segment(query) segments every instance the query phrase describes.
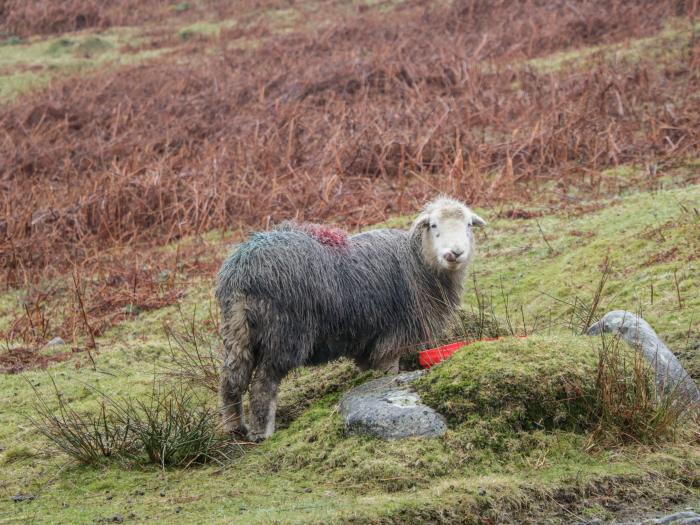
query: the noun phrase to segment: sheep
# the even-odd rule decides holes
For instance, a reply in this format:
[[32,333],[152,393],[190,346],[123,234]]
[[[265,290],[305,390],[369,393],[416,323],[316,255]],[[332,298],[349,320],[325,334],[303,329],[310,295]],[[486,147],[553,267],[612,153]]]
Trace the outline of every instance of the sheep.
[[[361,369],[373,368],[396,373],[400,356],[436,340],[460,299],[467,267],[474,254],[473,226],[484,226],[486,222],[461,202],[442,196],[426,205],[408,230],[378,229],[350,236],[343,231],[319,225],[286,222],[267,232],[255,233],[225,260],[219,272],[216,293],[221,313],[224,350],[220,381],[220,397],[224,428],[233,435],[245,436],[252,441],[261,441],[274,433],[277,393],[280,382],[290,370],[300,366],[321,364],[343,356],[353,359]],[[250,384],[250,429],[244,423],[242,399]]]

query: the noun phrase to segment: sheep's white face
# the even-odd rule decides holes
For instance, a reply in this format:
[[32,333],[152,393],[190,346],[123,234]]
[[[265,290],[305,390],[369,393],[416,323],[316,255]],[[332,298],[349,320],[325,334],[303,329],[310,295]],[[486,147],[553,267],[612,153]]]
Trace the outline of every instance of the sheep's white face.
[[419,227],[423,229],[422,239],[423,255],[427,263],[436,268],[449,271],[456,271],[464,269],[472,257],[474,250],[474,240],[472,226],[485,226],[486,222],[465,206],[452,200],[448,200],[444,202],[438,201],[428,207],[425,213],[418,218],[414,227]]

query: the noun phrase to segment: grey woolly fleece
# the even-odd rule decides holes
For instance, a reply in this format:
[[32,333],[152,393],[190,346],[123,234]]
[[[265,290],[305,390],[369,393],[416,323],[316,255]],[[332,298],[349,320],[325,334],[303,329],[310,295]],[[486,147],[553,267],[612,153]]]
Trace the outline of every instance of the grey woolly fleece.
[[461,296],[466,265],[462,271],[449,272],[427,266],[421,254],[421,228],[409,232],[391,229],[375,230],[348,237],[346,245],[329,245],[306,233],[299,224],[285,223],[274,230],[255,234],[226,260],[219,273],[216,294],[224,319],[236,302],[244,301],[246,319],[250,328],[252,348],[258,364],[270,366],[282,375],[300,365],[319,364],[344,355],[354,358],[362,365],[377,367],[406,352],[435,341]]

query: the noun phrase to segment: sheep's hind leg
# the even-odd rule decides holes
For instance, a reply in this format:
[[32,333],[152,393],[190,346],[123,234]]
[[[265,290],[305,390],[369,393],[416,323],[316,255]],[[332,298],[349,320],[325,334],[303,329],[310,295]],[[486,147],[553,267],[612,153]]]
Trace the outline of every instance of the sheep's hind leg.
[[222,422],[225,430],[230,433],[242,437],[246,437],[248,430],[244,422],[243,405],[242,398],[249,383],[252,372],[252,363],[246,363],[243,367],[239,366],[232,366],[225,362],[222,368],[220,379],[220,395],[222,415]]
[[220,375],[220,385],[219,389],[222,415],[222,423],[226,431],[232,434],[245,437],[248,431],[244,422],[242,398],[250,382],[254,366],[254,358],[250,343],[249,332],[242,303],[235,305],[221,328],[224,341],[224,354],[223,364]]
[[260,366],[256,371],[255,376],[251,385],[250,398],[250,429],[247,437],[252,441],[259,442],[269,437],[275,431],[275,422],[277,403],[277,393],[283,375],[278,373],[269,367]]

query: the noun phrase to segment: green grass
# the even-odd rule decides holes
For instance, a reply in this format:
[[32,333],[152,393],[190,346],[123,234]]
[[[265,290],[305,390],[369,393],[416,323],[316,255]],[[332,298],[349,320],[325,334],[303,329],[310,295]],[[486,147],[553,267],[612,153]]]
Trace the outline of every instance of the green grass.
[[121,48],[127,44],[138,45],[143,39],[138,37],[136,28],[117,28],[99,33],[86,32],[69,34],[58,38],[42,39],[35,38],[10,46],[3,46],[0,55],[0,101],[11,101],[21,94],[47,85],[53,79],[76,74],[83,74],[101,67],[131,64],[136,63],[161,54],[163,49],[148,49],[132,53],[123,53]]
[[[674,442],[653,447],[633,446],[590,450],[590,412],[569,393],[592,393],[598,339],[572,334],[567,326],[571,308],[547,295],[570,302],[576,294],[584,300],[590,296],[600,273],[598,266],[607,253],[614,267],[603,297],[604,309],[642,307],[643,313],[697,377],[699,350],[684,350],[689,324],[699,305],[697,259],[700,230],[694,208],[700,208],[700,185],[630,195],[599,204],[601,208],[584,214],[550,213],[535,219],[497,219],[493,210],[481,210],[490,223],[480,236],[480,252],[473,266],[479,290],[491,299],[498,317],[505,319],[500,287],[509,298],[513,327],[521,332],[520,305],[529,331],[537,317],[540,336],[472,345],[435,369],[420,385],[426,400],[448,415],[449,431],[440,439],[391,442],[346,435],[334,407],[343,391],[374,376],[357,372],[349,362],[341,361],[322,368],[297,370],[283,384],[280,402],[280,430],[268,441],[238,457],[224,468],[212,465],[184,471],[132,466],[80,467],[52,449],[27,421],[33,402],[32,384],[47,396],[53,391],[47,372],[31,371],[18,376],[0,375],[0,403],[4,407],[0,438],[0,521],[89,523],[119,515],[139,521],[235,523],[420,522],[470,523],[480,518],[523,523],[547,515],[554,522],[569,523],[574,516],[611,517],[609,504],[658,505],[699,497],[700,452],[686,431]],[[89,411],[100,405],[92,385],[109,395],[146,396],[171,359],[162,323],[180,323],[177,308],[169,307],[136,316],[98,338],[97,371],[92,370],[86,356],[52,366],[49,371],[72,410]],[[211,279],[194,281],[181,306],[184,316],[202,327],[209,314]],[[36,495],[35,500],[13,503],[9,498],[19,493]],[[463,296],[467,309],[476,302],[471,285]],[[683,308],[677,305],[673,269],[678,276]],[[653,306],[648,291],[652,279],[656,286]],[[542,240],[538,220],[554,252]],[[2,302],[10,305],[13,295],[3,295]],[[391,221],[395,225],[407,224],[406,218]],[[689,340],[698,342],[696,327]]]
[[700,27],[700,24],[692,23],[685,19],[671,19],[661,31],[648,37],[633,39],[619,43],[589,46],[555,53],[526,61],[526,63],[541,72],[545,73],[558,71],[567,67],[582,67],[588,62],[593,62],[597,60],[614,61],[622,59],[637,60],[642,57],[649,58],[669,58],[682,59],[683,53],[687,53],[691,42]]
[[[609,259],[612,270],[603,293],[600,315],[615,308],[640,312],[675,351],[684,353],[686,362],[696,377],[700,371],[700,353],[686,354],[687,348],[700,342],[698,328],[700,305],[700,216],[700,185],[634,195],[608,202],[598,211],[568,216],[562,213],[524,220],[493,220],[482,241],[481,251],[474,265],[477,288],[492,299],[498,313],[505,317],[505,297],[509,297],[510,316],[513,324],[520,332],[531,331],[537,320],[538,329],[560,328],[569,324],[575,301],[590,302],[601,275],[601,266],[605,258]],[[475,305],[473,286],[467,301]],[[521,306],[524,312],[526,327],[522,323]]]
[[[65,34],[60,37],[34,37],[24,40],[11,35],[0,42],[0,103],[13,101],[20,95],[44,88],[53,80],[74,75],[87,75],[97,70],[139,63],[173,50],[195,39],[204,45],[202,53],[217,52],[220,44],[215,37],[223,30],[240,25],[244,27],[261,22],[269,26],[272,36],[283,34],[297,28],[306,28],[310,30],[317,26],[316,22],[309,22],[318,11],[318,2],[312,1],[302,3],[286,9],[272,8],[256,8],[240,13],[234,18],[220,20],[208,18],[185,24],[177,24],[171,21],[164,24],[139,27],[117,27],[102,31],[91,30]],[[393,0],[389,2],[361,2],[339,2],[330,6],[324,5],[329,11],[328,21],[332,19],[334,14],[355,15],[358,5],[364,5],[383,13],[393,9],[402,0]],[[159,32],[164,36],[169,33],[180,37],[175,40],[164,39],[156,49],[145,48],[141,50],[125,52],[129,48],[136,48],[153,40],[151,35]],[[247,48],[259,46],[262,41],[258,37],[244,37],[228,42],[229,48]],[[171,5],[173,12],[186,11],[192,7],[188,1]],[[190,60],[189,56],[179,56],[177,60]]]

